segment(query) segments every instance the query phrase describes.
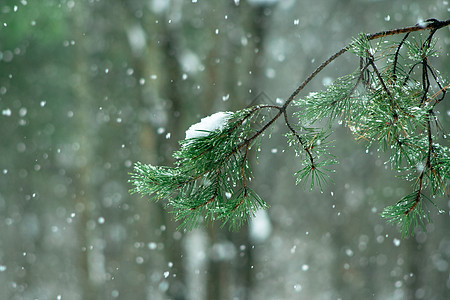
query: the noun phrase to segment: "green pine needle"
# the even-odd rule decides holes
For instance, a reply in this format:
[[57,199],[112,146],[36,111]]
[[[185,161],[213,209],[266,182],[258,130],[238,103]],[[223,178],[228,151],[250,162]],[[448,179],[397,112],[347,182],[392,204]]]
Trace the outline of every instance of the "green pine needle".
[[431,222],[430,213],[423,201],[428,201],[434,205],[432,201],[418,191],[416,191],[406,196],[394,205],[386,207],[381,214],[383,218],[387,219],[389,223],[393,223],[398,225],[402,233],[402,237],[407,237],[414,233],[415,228],[419,225],[426,232],[426,224]]

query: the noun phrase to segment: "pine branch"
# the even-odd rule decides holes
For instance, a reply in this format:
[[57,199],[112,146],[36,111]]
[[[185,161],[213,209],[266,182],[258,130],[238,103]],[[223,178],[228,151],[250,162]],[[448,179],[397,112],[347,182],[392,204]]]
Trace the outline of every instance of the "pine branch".
[[[429,214],[424,205],[425,200],[432,203],[427,195],[448,195],[448,181],[450,177],[450,164],[449,149],[436,143],[434,136],[441,130],[433,110],[445,97],[448,85],[431,63],[428,57],[437,56],[434,35],[439,29],[450,25],[450,20],[442,21],[430,19],[418,25],[370,34],[363,34],[325,61],[301,83],[282,105],[260,105],[230,113],[212,129],[201,129],[202,123],[196,124],[197,134],[180,142],[180,150],[174,153],[175,167],[159,167],[136,162],[130,181],[135,186],[131,192],[151,196],[156,201],[164,199],[171,208],[176,221],[182,221],[180,228],[191,229],[206,221],[220,220],[232,229],[237,229],[260,209],[269,207],[249,185],[253,177],[249,154],[267,129],[271,128],[282,115],[288,131],[286,135],[289,144],[301,161],[302,167],[296,174],[298,183],[321,188],[330,181],[331,166],[338,162],[331,152],[332,144],[329,140],[331,129],[330,125],[323,129],[314,127],[317,122],[328,120],[329,124],[336,120],[349,128],[356,137],[381,150],[390,153],[389,161],[392,169],[400,173],[407,180],[414,181],[414,192],[405,197],[396,204],[385,209],[382,216],[392,222],[400,225],[404,237],[414,232],[415,225],[429,223]],[[360,58],[359,69],[352,74],[340,78],[324,91],[311,94],[302,99],[296,99],[307,85],[332,62],[346,52],[351,52]],[[379,43],[374,48],[371,41],[406,33],[400,42]],[[426,40],[410,41],[413,32],[430,30]],[[297,108],[293,115],[299,122],[294,124],[289,118],[287,110],[290,105]],[[418,66],[422,67],[421,78],[416,78],[414,71]],[[435,82],[439,90],[433,90],[431,79]],[[435,129],[431,127],[433,119],[436,123]],[[401,50],[405,44],[407,49]]]

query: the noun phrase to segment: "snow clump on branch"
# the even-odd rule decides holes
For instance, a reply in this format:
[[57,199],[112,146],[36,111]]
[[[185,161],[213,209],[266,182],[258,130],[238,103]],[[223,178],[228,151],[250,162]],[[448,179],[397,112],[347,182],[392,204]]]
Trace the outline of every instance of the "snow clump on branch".
[[189,139],[202,137],[207,136],[212,132],[217,130],[220,131],[227,125],[229,119],[232,117],[233,113],[231,112],[218,112],[204,118],[198,123],[192,125],[186,132],[186,140]]

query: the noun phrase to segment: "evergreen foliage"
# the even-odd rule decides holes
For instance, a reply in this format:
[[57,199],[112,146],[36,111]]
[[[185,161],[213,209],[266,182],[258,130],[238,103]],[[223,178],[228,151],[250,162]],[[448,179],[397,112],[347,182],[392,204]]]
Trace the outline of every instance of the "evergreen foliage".
[[173,208],[174,220],[183,220],[181,227],[191,229],[204,220],[222,220],[225,225],[228,221],[231,227],[237,229],[260,208],[266,208],[267,204],[247,185],[252,178],[252,173],[249,160],[248,153],[256,141],[255,136],[259,134],[252,125],[261,121],[260,110],[270,106],[258,106],[253,108],[239,111],[232,114],[223,129],[210,132],[209,135],[184,140],[180,142],[182,148],[173,155],[177,162],[175,167],[159,167],[137,163],[131,180],[136,187],[133,191],[145,194],[154,194],[155,199],[166,199]]
[[[302,167],[296,174],[297,182],[313,188],[317,186],[322,189],[323,185],[330,181],[331,166],[338,162],[331,152],[333,143],[329,139],[333,122],[339,122],[348,127],[357,139],[367,142],[367,146],[387,153],[389,166],[404,179],[412,182],[412,192],[394,205],[388,206],[381,215],[389,221],[399,225],[404,237],[414,232],[415,225],[424,225],[431,220],[426,202],[433,204],[432,198],[448,194],[448,181],[450,177],[450,160],[448,147],[441,144],[445,140],[435,107],[444,99],[449,84],[431,64],[431,57],[438,57],[434,35],[438,29],[449,25],[450,21],[438,21],[430,18],[424,24],[368,35],[364,33],[317,68],[282,105],[263,105],[241,110],[231,114],[226,126],[203,136],[180,141],[181,149],[173,154],[177,164],[173,167],[160,167],[137,163],[130,181],[135,187],[132,192],[152,195],[155,200],[166,199],[176,220],[182,220],[181,228],[191,229],[204,221],[220,220],[234,229],[238,228],[258,210],[268,206],[249,185],[252,175],[248,153],[255,147],[265,131],[270,128],[282,115],[288,130],[287,137],[289,146],[293,148],[302,163]],[[341,77],[325,90],[313,93],[303,98],[296,97],[309,82],[331,62],[345,52],[350,52],[360,60],[359,68],[352,74]],[[291,104],[296,108],[294,125],[289,121],[286,109]],[[387,37],[404,33],[404,37],[398,41],[386,40]],[[411,32],[429,30],[425,35],[412,36]],[[269,117],[268,111],[274,112],[275,116]],[[325,120],[328,125],[323,126]]]

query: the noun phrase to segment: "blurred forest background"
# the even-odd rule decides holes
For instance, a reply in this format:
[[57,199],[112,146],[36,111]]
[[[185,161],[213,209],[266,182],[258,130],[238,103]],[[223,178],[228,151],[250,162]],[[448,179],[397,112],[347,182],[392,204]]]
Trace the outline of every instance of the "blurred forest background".
[[[172,154],[189,125],[214,112],[241,109],[253,103],[268,103],[287,98],[303,79],[323,61],[362,32],[373,32],[412,25],[427,18],[445,19],[449,17],[449,2],[445,0],[413,1],[390,0],[90,0],[13,0],[0,2],[0,299],[450,299],[450,241],[449,198],[435,199],[443,214],[431,207],[433,221],[426,232],[419,229],[414,237],[404,240],[396,228],[380,218],[379,212],[408,193],[410,187],[385,168],[383,157],[370,151],[366,153],[364,144],[356,142],[346,129],[336,124],[336,154],[341,162],[333,177],[335,183],[320,191],[309,192],[296,185],[293,175],[298,169],[294,155],[287,147],[282,121],[264,141],[258,161],[254,163],[255,177],[253,186],[271,206],[238,232],[230,232],[215,224],[190,232],[180,232],[162,203],[153,203],[136,195],[129,196],[129,174],[135,161],[160,165],[173,164]],[[333,80],[356,69],[360,62],[349,53],[333,63],[312,82],[305,93],[322,89]],[[449,49],[450,35],[446,27],[436,34],[443,55],[432,63],[447,77],[450,67]],[[441,106],[441,120],[448,133],[450,108],[447,98]]]

